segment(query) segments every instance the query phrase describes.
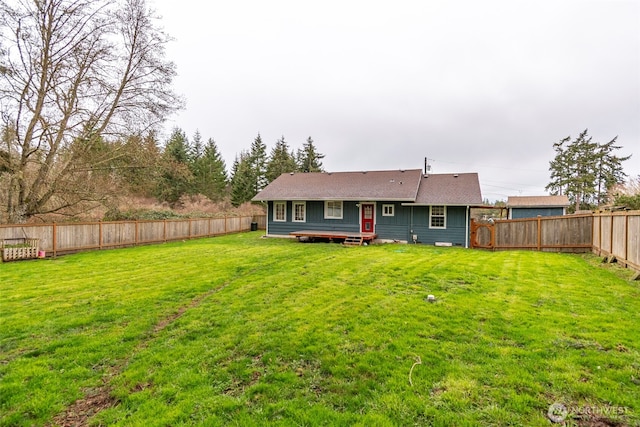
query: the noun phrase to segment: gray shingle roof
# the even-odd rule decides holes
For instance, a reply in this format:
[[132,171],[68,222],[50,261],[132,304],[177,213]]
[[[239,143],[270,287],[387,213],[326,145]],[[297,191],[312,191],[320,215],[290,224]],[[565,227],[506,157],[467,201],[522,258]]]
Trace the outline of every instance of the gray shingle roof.
[[477,173],[449,174],[434,174],[424,177],[420,169],[406,170],[374,171],[363,172],[305,173],[282,174],[252,199],[256,201],[296,200],[341,200],[364,201],[396,201],[426,205],[478,205],[482,203],[479,181]]
[[421,169],[412,170],[370,171],[356,172],[288,173],[280,175],[252,199],[256,201],[293,200],[360,200],[380,201],[384,200],[395,201],[414,201],[417,193],[421,175]]
[[549,207],[568,207],[570,204],[568,197],[565,195],[552,195],[550,196],[512,196],[508,197],[507,204],[507,208],[518,207],[525,207],[529,208],[534,207],[542,208]]
[[482,205],[482,199],[479,181],[477,173],[461,173],[459,174],[432,174],[422,177],[418,194],[415,203],[422,205],[459,205],[463,206]]

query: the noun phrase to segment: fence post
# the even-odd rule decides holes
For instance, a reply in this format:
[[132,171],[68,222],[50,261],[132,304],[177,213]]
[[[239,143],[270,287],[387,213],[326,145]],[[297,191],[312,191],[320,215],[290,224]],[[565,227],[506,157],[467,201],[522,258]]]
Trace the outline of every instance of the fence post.
[[629,213],[625,212],[625,234],[624,238],[625,252],[624,259],[625,257],[625,266],[628,266],[628,256],[629,236]]
[[192,220],[190,217],[188,220],[188,237],[189,241],[191,238],[192,224]]
[[226,236],[227,232],[227,215],[225,215],[224,220],[224,233]]
[[591,238],[592,252],[594,252],[595,248],[594,242],[595,234],[595,216],[592,212],[592,227]]
[[135,231],[134,242],[134,246],[137,246],[138,244],[138,233],[139,229],[138,224],[138,220],[135,220]]
[[102,220],[100,220],[99,223],[99,249],[102,249],[103,247],[103,231]]
[[540,251],[541,249],[541,217],[539,214],[537,217],[537,251]]

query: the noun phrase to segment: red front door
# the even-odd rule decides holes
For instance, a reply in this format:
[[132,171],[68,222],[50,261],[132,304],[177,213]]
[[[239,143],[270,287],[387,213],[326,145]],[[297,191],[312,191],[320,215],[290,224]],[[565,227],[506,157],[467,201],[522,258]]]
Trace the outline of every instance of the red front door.
[[374,204],[361,204],[361,233],[374,233]]

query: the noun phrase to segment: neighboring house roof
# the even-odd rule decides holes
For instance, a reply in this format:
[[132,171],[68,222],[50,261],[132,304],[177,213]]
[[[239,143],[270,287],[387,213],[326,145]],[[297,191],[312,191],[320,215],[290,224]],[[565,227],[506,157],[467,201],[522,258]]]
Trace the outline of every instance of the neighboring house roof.
[[422,177],[418,194],[414,204],[423,205],[458,205],[465,206],[478,205],[482,204],[482,199],[479,181],[477,173],[461,173],[459,174],[431,174]]
[[411,201],[415,200],[421,175],[421,169],[408,170],[346,172],[287,173],[281,175],[273,181],[252,199],[256,201],[295,200],[362,200],[379,201],[383,200],[404,201]]
[[507,204],[507,208],[539,208],[562,207],[568,207],[570,204],[568,197],[565,195],[552,195],[550,196],[512,196],[508,197]]
[[433,174],[423,178],[421,169],[403,170],[355,172],[287,173],[278,177],[253,198],[254,201],[311,200],[389,201],[396,201],[420,204],[473,205],[482,203],[479,183],[477,174]]

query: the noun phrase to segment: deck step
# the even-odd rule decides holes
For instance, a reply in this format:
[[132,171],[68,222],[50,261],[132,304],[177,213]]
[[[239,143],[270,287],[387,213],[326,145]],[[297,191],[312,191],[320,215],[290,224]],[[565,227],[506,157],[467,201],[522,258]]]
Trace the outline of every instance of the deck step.
[[343,244],[346,246],[360,246],[363,244],[364,238],[360,236],[347,236],[344,241]]

